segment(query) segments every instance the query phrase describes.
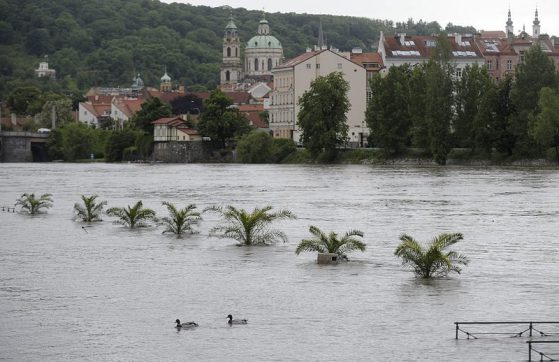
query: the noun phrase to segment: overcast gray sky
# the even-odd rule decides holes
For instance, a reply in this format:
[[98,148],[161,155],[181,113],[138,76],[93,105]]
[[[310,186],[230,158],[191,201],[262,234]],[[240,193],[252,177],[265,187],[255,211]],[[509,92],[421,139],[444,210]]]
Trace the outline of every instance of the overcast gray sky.
[[559,0],[508,0],[504,1],[494,0],[474,0],[451,2],[446,1],[394,0],[380,0],[376,1],[366,0],[280,0],[272,1],[242,0],[162,0],[168,3],[177,2],[214,7],[226,5],[236,8],[242,7],[251,10],[263,10],[270,12],[345,15],[400,21],[404,21],[411,17],[415,20],[438,21],[443,27],[450,22],[456,25],[473,26],[479,30],[504,30],[507,17],[507,12],[510,5],[516,34],[525,26],[527,32],[531,33],[535,9],[537,5],[541,24],[541,32],[559,36]]

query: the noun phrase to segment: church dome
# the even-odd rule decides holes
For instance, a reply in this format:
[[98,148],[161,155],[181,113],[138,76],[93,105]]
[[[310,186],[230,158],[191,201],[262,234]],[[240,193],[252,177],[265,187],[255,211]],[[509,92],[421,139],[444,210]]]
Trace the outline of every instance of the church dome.
[[266,19],[262,19],[259,23],[258,34],[250,39],[247,44],[247,49],[281,49],[282,46],[278,39],[271,35],[270,34],[270,29],[268,21]]
[[256,35],[249,40],[246,47],[248,49],[275,49],[282,48],[280,41],[272,35]]
[[170,82],[171,80],[171,78],[167,73],[166,71],[165,73],[161,78],[161,82]]

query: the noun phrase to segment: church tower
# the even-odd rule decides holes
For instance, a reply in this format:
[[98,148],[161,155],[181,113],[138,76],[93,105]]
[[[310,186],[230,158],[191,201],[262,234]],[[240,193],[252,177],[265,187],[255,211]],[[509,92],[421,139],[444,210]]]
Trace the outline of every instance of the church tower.
[[514,36],[514,31],[513,22],[511,16],[511,11],[509,7],[508,14],[508,19],[506,23],[506,29],[507,37],[509,37],[509,38]]
[[227,85],[232,85],[240,82],[242,77],[242,67],[240,51],[240,41],[237,28],[233,21],[232,13],[225,29],[223,44],[223,62],[221,68],[221,83],[222,88],[227,88]]
[[172,85],[171,78],[167,73],[166,68],[165,70],[165,74],[161,77],[160,82],[160,91],[163,92],[170,92],[172,89]]
[[535,13],[535,18],[533,22],[533,38],[538,39],[541,33],[540,32],[541,27],[540,26],[540,22],[538,18],[538,12],[537,7]]

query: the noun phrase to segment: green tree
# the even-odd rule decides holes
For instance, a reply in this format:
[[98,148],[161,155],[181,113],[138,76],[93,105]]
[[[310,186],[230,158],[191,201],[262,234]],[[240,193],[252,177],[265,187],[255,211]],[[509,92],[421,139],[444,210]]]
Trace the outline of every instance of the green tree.
[[506,77],[497,85],[497,94],[495,104],[495,147],[498,152],[507,156],[512,156],[513,154],[515,143],[515,137],[512,128],[512,117],[515,112],[515,107],[511,96],[513,84],[513,81],[511,77]]
[[334,72],[326,76],[319,77],[312,81],[310,87],[299,99],[300,109],[298,116],[298,125],[302,131],[301,141],[315,159],[322,151],[334,158],[337,152],[337,147],[342,145],[347,142],[348,136],[347,113],[350,107],[350,103],[348,97],[349,84],[343,77],[342,73],[338,72]]
[[388,73],[384,79],[379,73],[371,80],[371,89],[374,96],[368,104],[366,115],[366,120],[371,132],[371,141],[374,146],[384,148],[386,153],[398,153],[409,144],[410,115],[409,112],[409,100],[410,96],[409,85],[409,76],[411,71],[408,65],[391,67]]
[[294,141],[290,139],[282,139],[274,138],[272,144],[272,157],[273,161],[278,163],[282,162],[285,158],[296,151],[296,145]]
[[223,217],[224,224],[213,227],[210,231],[210,235],[222,238],[230,238],[236,240],[241,245],[249,246],[252,245],[264,245],[274,243],[278,241],[287,242],[287,237],[284,232],[270,228],[271,222],[287,219],[293,219],[297,217],[289,210],[280,210],[276,212],[271,212],[272,206],[266,206],[262,208],[255,208],[251,213],[243,209],[238,209],[230,205],[225,207],[211,207],[205,210],[219,213]]
[[136,133],[131,129],[126,128],[119,131],[113,131],[108,138],[105,145],[105,160],[108,162],[119,162],[123,160],[124,150],[135,145],[136,137]]
[[34,193],[29,194],[24,192],[16,202],[15,206],[20,206],[22,211],[33,215],[41,212],[42,209],[47,209],[52,207],[53,205],[52,195],[47,193],[42,195],[38,198],[36,198]]
[[[483,128],[483,119],[478,115],[484,97],[494,85],[487,71],[486,67],[480,67],[477,63],[472,66],[466,66],[462,71],[462,75],[456,82],[456,98],[455,107],[456,117],[453,123],[454,135],[456,142],[456,146],[461,147],[475,148],[476,143],[475,141],[477,132],[484,132]],[[478,117],[478,122],[476,122],[476,117]]]
[[153,126],[152,122],[158,119],[163,117],[167,117],[171,116],[171,109],[169,105],[161,102],[160,98],[154,97],[149,99],[141,105],[141,109],[133,116],[132,120],[133,124],[135,124],[137,128],[142,130],[146,133],[153,135],[154,126]]
[[491,84],[485,94],[481,95],[478,111],[472,123],[473,148],[477,153],[486,157],[490,157],[492,153],[492,148],[496,142],[497,126],[497,114],[496,110],[497,96],[497,88]]
[[22,86],[14,89],[8,97],[7,104],[14,113],[24,115],[29,114],[28,109],[31,104],[38,98],[42,95],[40,89],[34,86]]
[[365,243],[355,237],[363,237],[363,232],[358,230],[353,230],[346,232],[342,238],[339,238],[338,234],[331,232],[327,235],[318,228],[314,226],[310,226],[309,230],[313,237],[309,239],[302,239],[294,252],[298,255],[302,252],[335,253],[342,259],[347,259],[346,253],[356,250],[365,251],[366,247]]
[[532,137],[529,136],[528,129],[529,114],[536,110],[540,90],[544,87],[557,88],[558,82],[558,78],[552,58],[547,55],[539,45],[533,45],[525,54],[524,61],[517,66],[514,84],[511,93],[511,99],[516,108],[516,112],[511,119],[511,131],[515,138],[514,150],[516,155],[521,157],[534,156],[534,150],[538,149]]
[[545,147],[554,147],[556,153],[558,165],[559,165],[559,91],[548,87],[545,87],[540,90],[538,105],[539,112],[530,114],[530,134],[536,141],[536,142]]
[[76,203],[74,205],[74,210],[80,219],[85,222],[91,222],[102,221],[101,216],[104,206],[107,205],[107,201],[96,202],[98,195],[93,195],[89,196],[81,195],[82,204]]
[[62,151],[64,155],[64,160],[69,161],[74,161],[80,159],[88,159],[91,153],[94,153],[96,141],[96,132],[85,124],[77,122],[79,123],[68,123],[63,127],[63,131]]
[[193,226],[197,225],[201,219],[200,213],[196,211],[196,204],[188,204],[185,208],[179,209],[173,204],[168,202],[161,203],[168,209],[169,216],[161,218],[161,222],[166,226],[165,232],[170,232],[176,234],[178,239],[184,232],[189,232],[194,233]]
[[107,210],[107,215],[110,216],[117,217],[118,219],[114,221],[114,223],[123,225],[131,229],[141,227],[145,227],[149,225],[149,221],[156,221],[156,213],[151,209],[143,207],[142,201],[139,201],[131,207],[129,204],[127,207],[114,207]]
[[52,122],[53,110],[54,112],[55,122],[55,126],[60,126],[67,122],[72,120],[72,102],[70,98],[64,97],[59,97],[61,98],[46,101],[43,105],[41,111],[36,117],[40,124],[46,127],[51,127]]
[[255,130],[240,138],[237,144],[237,154],[240,162],[247,163],[270,163],[272,158],[273,138],[267,132]]
[[419,147],[429,150],[430,148],[429,127],[426,116],[426,111],[427,97],[425,91],[427,87],[426,80],[426,64],[421,64],[413,68],[409,82],[410,95],[409,100],[409,113],[411,121],[410,129],[411,143],[414,147]]
[[231,100],[221,90],[217,89],[210,93],[209,98],[204,101],[204,111],[197,126],[198,131],[203,135],[209,137],[213,140],[224,143],[236,137],[242,136],[250,131],[250,126],[248,121],[244,115],[237,108],[233,106]]
[[441,277],[447,276],[451,272],[455,272],[459,274],[461,271],[461,265],[468,265],[468,259],[464,256],[454,251],[446,251],[446,249],[463,239],[463,235],[459,233],[448,234],[444,233],[436,237],[425,247],[407,234],[403,234],[400,238],[401,242],[395,251],[395,255],[401,258],[404,266],[411,268],[418,277],[426,278]]

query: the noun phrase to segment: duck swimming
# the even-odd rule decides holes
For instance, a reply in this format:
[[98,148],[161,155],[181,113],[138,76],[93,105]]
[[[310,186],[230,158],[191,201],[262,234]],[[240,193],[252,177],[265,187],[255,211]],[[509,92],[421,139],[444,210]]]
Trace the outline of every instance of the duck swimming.
[[237,324],[247,324],[247,319],[233,319],[232,315],[230,314],[226,317],[228,318],[228,322],[226,322],[230,325]]
[[177,329],[186,328],[191,328],[198,327],[198,323],[192,322],[193,321],[181,323],[180,319],[176,319],[176,327]]

